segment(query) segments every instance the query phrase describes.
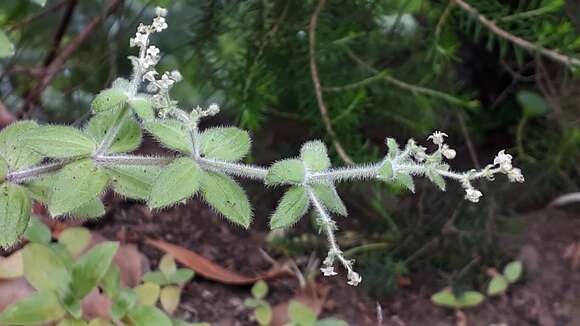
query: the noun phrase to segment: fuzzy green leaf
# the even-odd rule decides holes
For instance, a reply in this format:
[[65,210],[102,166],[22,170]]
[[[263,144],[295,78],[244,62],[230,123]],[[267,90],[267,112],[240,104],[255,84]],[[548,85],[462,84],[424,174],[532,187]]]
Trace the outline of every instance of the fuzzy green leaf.
[[[131,116],[127,116],[123,120],[118,132],[111,146],[108,151],[110,153],[120,153],[133,151],[138,148],[142,140],[142,133],[139,125]],[[101,143],[110,129],[118,118],[119,112],[113,111],[99,113],[91,118],[85,128],[85,132],[93,139],[95,143]]]
[[46,245],[50,243],[52,239],[51,231],[38,217],[32,216],[29,221],[28,226],[24,234],[24,236],[28,241],[32,242]]
[[270,225],[272,229],[284,228],[289,227],[297,223],[306,213],[309,207],[310,201],[304,187],[300,186],[293,186],[284,194],[271,218]]
[[136,326],[172,326],[172,322],[163,312],[156,308],[152,306],[137,305],[132,309],[128,313],[126,318],[129,320],[131,325]]
[[395,179],[397,183],[403,186],[409,190],[413,193],[415,192],[415,187],[414,182],[412,178],[409,174],[403,173],[397,173],[397,174]]
[[245,192],[233,179],[225,175],[212,172],[207,172],[203,174],[202,191],[205,200],[214,208],[232,222],[239,224],[246,228],[250,226],[252,215],[252,210],[249,201]]
[[184,124],[176,120],[152,120],[143,122],[144,128],[150,133],[164,146],[170,149],[185,153],[191,153],[193,146],[191,142],[187,128]]
[[26,146],[22,146],[21,138],[25,134],[32,130],[40,127],[33,121],[20,121],[11,124],[0,131],[0,155],[6,162],[9,169],[14,171],[19,170],[36,165],[42,160],[42,155],[39,154]]
[[241,159],[248,154],[251,146],[251,141],[248,132],[234,127],[219,127],[217,128],[210,128],[201,133],[200,138],[200,150],[203,155],[209,158],[228,161],[236,161]]
[[5,325],[37,325],[46,324],[60,319],[64,317],[65,311],[59,301],[59,299],[56,293],[51,291],[40,291],[42,292],[37,292],[5,308],[0,315],[0,324]]
[[252,294],[255,299],[264,299],[268,292],[268,287],[267,283],[262,280],[260,280],[254,284],[251,290]]
[[348,216],[346,207],[341,199],[338,194],[334,186],[330,184],[315,184],[311,186],[313,191],[316,196],[329,211],[337,214],[343,216]]
[[505,277],[500,274],[498,274],[493,277],[490,282],[487,289],[487,293],[489,296],[493,296],[504,293],[506,290],[508,286],[508,281]]
[[79,207],[72,210],[68,215],[79,218],[85,218],[90,219],[100,217],[105,214],[105,208],[100,198],[95,198]]
[[122,106],[128,99],[127,94],[122,90],[118,88],[111,88],[102,91],[95,97],[91,105],[93,112],[98,113],[111,110],[118,107]]
[[72,284],[71,289],[74,297],[81,299],[85,297],[100,281],[106,274],[112,262],[112,260],[118,248],[118,243],[114,242],[104,242],[92,248],[89,252],[84,255],[73,265],[72,274]]
[[392,138],[388,138],[387,137],[386,142],[388,149],[388,157],[391,158],[395,158],[399,153],[399,146],[396,141]]
[[513,283],[517,282],[520,278],[522,274],[523,270],[523,263],[520,261],[515,261],[511,262],[506,265],[503,271],[503,274],[507,280],[511,283]]
[[78,256],[89,244],[92,238],[91,232],[87,229],[83,227],[72,227],[64,230],[60,235],[58,239],[58,242],[64,245],[70,253],[74,256]]
[[150,99],[145,95],[140,95],[128,101],[129,106],[132,108],[135,113],[142,121],[146,121],[151,120],[155,118],[155,113]]
[[62,126],[45,126],[32,129],[22,135],[22,144],[47,157],[56,158],[64,158],[86,156],[90,154],[95,150],[96,146],[95,142],[81,131],[74,128]]
[[305,170],[304,165],[301,160],[295,159],[288,159],[274,163],[269,169],[265,181],[266,186],[267,185],[294,184],[301,184],[304,180],[305,174]]
[[254,313],[256,320],[259,324],[265,326],[270,325],[271,321],[272,321],[273,315],[272,309],[270,305],[266,303],[262,303],[255,308]]
[[0,219],[1,223],[0,232],[0,247],[7,248],[15,244],[25,231],[29,223],[31,211],[31,200],[23,187],[9,183],[5,183],[0,185]]
[[378,173],[378,178],[385,181],[392,181],[394,175],[393,172],[392,164],[390,160],[385,160],[382,166],[379,168]]
[[13,44],[8,37],[4,32],[4,31],[0,30],[0,59],[1,59],[13,56],[15,52],[15,49]]
[[114,167],[108,167],[105,169],[111,178],[113,190],[123,196],[134,199],[145,200],[149,198],[154,183],[159,174],[161,169],[156,166],[116,166]]
[[54,251],[50,248],[44,245],[35,243],[29,243],[23,250],[24,275],[27,281],[36,289],[40,291],[55,291],[61,294],[65,293],[68,289],[71,280],[71,276],[65,265]]
[[300,154],[302,160],[304,165],[308,170],[317,172],[318,171],[322,171],[328,169],[331,165],[330,159],[327,152],[327,149],[324,143],[320,141],[311,141],[304,144],[301,149]]
[[185,157],[177,159],[163,169],[159,174],[152,188],[148,204],[152,208],[159,208],[166,207],[189,198],[197,192],[200,186],[202,175],[202,171],[196,163],[190,158]]
[[52,216],[57,216],[71,212],[92,201],[102,193],[107,185],[109,179],[106,173],[102,169],[97,167],[89,160],[81,160],[67,165],[57,174],[56,179],[48,201],[49,211]]
[[426,174],[429,180],[439,187],[441,191],[445,191],[446,189],[446,183],[443,177],[437,172],[433,170],[429,169]]
[[480,293],[476,291],[467,291],[463,293],[458,297],[458,308],[467,308],[474,307],[479,305],[483,302],[484,298],[484,296]]
[[300,325],[314,325],[317,319],[316,314],[308,307],[302,304],[295,300],[292,300],[288,307],[288,316],[293,323]]

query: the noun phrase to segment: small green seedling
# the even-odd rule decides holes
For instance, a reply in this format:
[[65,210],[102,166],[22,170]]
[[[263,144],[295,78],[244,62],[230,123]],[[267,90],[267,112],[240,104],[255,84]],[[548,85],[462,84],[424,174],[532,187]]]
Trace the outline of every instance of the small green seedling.
[[161,259],[159,265],[159,271],[149,272],[144,275],[143,279],[144,283],[140,285],[135,289],[138,297],[138,302],[145,305],[154,306],[159,300],[164,311],[170,315],[172,315],[180,304],[181,294],[184,284],[191,280],[195,273],[190,269],[177,267],[174,257],[169,254],[165,254]]
[[244,304],[248,307],[254,309],[254,317],[259,325],[265,326],[270,325],[273,316],[272,313],[272,309],[269,303],[264,300],[268,293],[268,286],[266,282],[260,280],[254,284],[251,290],[252,297],[245,300]]
[[491,272],[493,276],[488,286],[487,291],[488,296],[494,296],[504,294],[507,290],[510,285],[516,282],[520,279],[523,272],[523,266],[522,262],[517,260],[507,264],[504,268],[502,275],[493,269]]
[[317,315],[310,308],[295,300],[294,300],[289,303],[288,310],[288,315],[290,322],[285,326],[349,326],[345,321],[341,320],[331,317],[320,320],[318,320]]
[[440,306],[451,308],[458,310],[475,307],[481,304],[485,298],[484,295],[477,291],[467,291],[457,295],[450,288],[446,288],[436,293],[431,297],[432,302]]

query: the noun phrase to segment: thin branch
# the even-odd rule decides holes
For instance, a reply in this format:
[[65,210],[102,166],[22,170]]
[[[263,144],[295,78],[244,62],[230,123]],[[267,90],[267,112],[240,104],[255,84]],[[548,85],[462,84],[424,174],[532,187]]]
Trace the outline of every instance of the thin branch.
[[53,61],[56,56],[61,45],[62,40],[71,21],[71,19],[78,2],[78,0],[67,0],[67,5],[64,13],[60,23],[53,39],[53,45],[51,49],[48,53],[44,61],[44,67],[48,66]]
[[353,164],[354,162],[348,154],[347,154],[339,140],[337,135],[333,128],[332,123],[329,117],[328,110],[324,100],[316,62],[316,29],[319,15],[327,0],[320,0],[311,17],[309,29],[309,54],[311,75],[313,83],[318,106],[323,122],[328,133],[332,139],[333,145],[341,159],[347,164]]
[[482,15],[478,11],[463,0],[453,0],[459,7],[478,20],[481,24],[487,28],[493,33],[527,50],[538,53],[555,61],[568,65],[580,66],[580,59],[565,55],[555,50],[549,49],[516,36],[501,28],[493,21]]

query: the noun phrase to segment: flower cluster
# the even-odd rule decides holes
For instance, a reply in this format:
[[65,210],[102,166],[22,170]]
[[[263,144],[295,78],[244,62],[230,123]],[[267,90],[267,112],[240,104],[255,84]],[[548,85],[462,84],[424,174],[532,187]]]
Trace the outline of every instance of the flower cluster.
[[135,59],[142,71],[146,71],[157,64],[160,59],[160,52],[158,48],[154,46],[149,46],[149,39],[151,34],[165,30],[168,26],[164,17],[167,15],[167,10],[160,8],[156,8],[157,17],[155,17],[151,25],[140,24],[137,29],[137,32],[133,38],[130,38],[130,47],[139,47],[140,51],[139,57]]
[[444,143],[444,138],[449,136],[447,134],[439,131],[435,131],[432,135],[428,137],[428,140],[432,140],[433,143],[438,146],[439,149],[444,157],[448,159],[454,159],[456,156],[456,151],[452,149],[448,145]]
[[338,275],[334,269],[334,263],[335,259],[339,259],[347,270],[347,284],[353,286],[357,286],[362,281],[362,277],[356,272],[351,268],[354,264],[354,260],[346,260],[340,250],[329,250],[328,254],[323,263],[323,267],[320,269],[324,276],[331,276]]

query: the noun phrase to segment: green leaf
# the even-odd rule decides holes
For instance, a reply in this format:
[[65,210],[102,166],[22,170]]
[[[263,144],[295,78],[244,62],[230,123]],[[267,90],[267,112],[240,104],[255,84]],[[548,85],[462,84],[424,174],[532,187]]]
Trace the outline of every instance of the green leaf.
[[395,179],[397,183],[403,186],[409,190],[413,193],[415,192],[415,186],[412,178],[409,174],[403,173],[399,173],[398,172]]
[[27,281],[36,289],[40,291],[55,291],[61,294],[67,292],[71,280],[71,276],[65,265],[54,251],[50,248],[44,245],[35,243],[31,243],[23,248],[24,275]]
[[294,184],[301,184],[304,180],[305,174],[305,170],[304,165],[301,160],[295,159],[288,159],[274,163],[269,169],[265,181],[266,186],[267,185]]
[[31,129],[22,136],[22,145],[26,146],[47,157],[54,158],[64,158],[86,156],[90,154],[95,150],[96,146],[93,140],[79,130],[74,128],[62,126],[45,126],[37,128]]
[[107,272],[115,254],[118,248],[118,243],[114,242],[104,242],[92,248],[89,252],[84,255],[73,265],[72,274],[72,284],[71,289],[74,296],[80,299],[84,298],[97,285]]
[[100,280],[99,286],[109,298],[116,298],[121,288],[120,277],[120,271],[116,264],[111,264],[108,269],[104,276]]
[[109,175],[111,177],[113,190],[119,194],[128,198],[143,200],[147,200],[150,196],[153,185],[161,170],[160,167],[154,166],[116,166],[114,167],[106,167],[105,170]]
[[313,191],[316,196],[329,211],[337,214],[343,216],[347,216],[347,210],[343,202],[339,196],[334,186],[330,184],[315,184],[311,186]]
[[57,294],[51,291],[40,291],[42,292],[37,292],[5,308],[0,315],[0,324],[5,325],[37,325],[49,323],[60,319],[64,317],[65,311],[59,301]]
[[320,141],[311,141],[304,144],[301,148],[300,155],[304,165],[308,170],[317,172],[322,171],[328,169],[331,165],[330,159],[327,152],[327,149],[324,143]]
[[161,272],[157,271],[152,271],[154,272],[148,272],[143,275],[143,281],[146,282],[157,284],[162,286],[164,285],[171,284],[171,283],[165,275]]
[[91,105],[93,112],[97,113],[107,111],[122,106],[128,100],[128,96],[123,90],[116,88],[111,88],[102,91],[95,97]]
[[58,239],[59,243],[63,244],[72,255],[73,256],[77,256],[87,247],[91,240],[92,236],[89,230],[83,227],[72,227],[64,230],[60,235]]
[[177,266],[173,255],[169,254],[165,254],[161,259],[159,263],[159,269],[166,277],[173,275],[177,270]]
[[4,182],[9,171],[8,170],[8,165],[4,159],[0,156],[0,184]]
[[534,92],[526,91],[521,91],[516,95],[518,103],[523,107],[524,115],[528,117],[535,117],[544,115],[550,110],[548,105],[542,96]]
[[52,216],[58,216],[72,211],[92,201],[102,193],[107,185],[109,179],[106,173],[102,169],[97,167],[89,160],[81,160],[69,164],[59,171],[54,182],[54,186],[48,202],[49,210]]
[[506,265],[503,271],[503,274],[507,280],[511,283],[513,283],[517,282],[520,278],[522,274],[523,270],[523,263],[520,261],[516,260],[516,261],[511,262]]
[[248,132],[234,127],[218,127],[207,129],[200,134],[200,152],[205,156],[209,158],[228,161],[236,161],[241,159],[248,154],[251,146],[251,141]]
[[307,212],[310,202],[304,187],[300,186],[293,186],[284,194],[271,218],[270,225],[272,229],[283,228],[291,226],[298,222],[301,217]]
[[202,176],[202,171],[196,163],[190,158],[184,157],[177,159],[162,169],[153,185],[148,204],[152,208],[162,208],[187,199],[194,195],[200,187]]
[[314,325],[317,319],[316,315],[311,309],[295,300],[292,300],[288,307],[288,315],[291,321],[297,324],[307,326]]
[[268,292],[268,287],[267,283],[262,280],[260,280],[254,284],[251,290],[253,297],[257,299],[264,299]]
[[151,103],[151,99],[145,95],[141,94],[136,97],[128,101],[128,103],[135,113],[142,121],[146,121],[151,120],[155,118],[155,113],[153,107]]
[[[138,148],[142,140],[142,133],[139,124],[130,116],[126,116],[123,120],[112,144],[107,153],[121,153],[133,151]],[[118,118],[119,112],[115,111],[108,111],[96,115],[91,118],[85,128],[85,132],[93,139],[96,144],[101,143],[110,129]]]
[[121,288],[118,294],[114,299],[111,309],[111,317],[113,321],[118,321],[126,316],[129,311],[134,307],[137,301],[137,296],[133,289],[127,288]]
[[460,305],[459,304],[458,300],[452,290],[448,288],[446,288],[436,293],[431,296],[431,301],[436,304],[440,306],[450,307],[452,308],[456,308]]
[[13,56],[15,52],[15,50],[14,46],[4,31],[0,30],[0,59],[1,59]]
[[186,126],[182,123],[176,120],[152,120],[143,122],[144,128],[150,133],[165,147],[184,153],[191,153],[193,146]]
[[396,141],[392,138],[387,138],[386,141],[387,146],[388,150],[388,157],[391,158],[391,159],[396,157],[399,153],[399,146]]
[[77,208],[70,211],[69,215],[80,218],[86,218],[90,219],[99,217],[105,215],[105,208],[102,202],[99,198],[95,198]]
[[467,291],[463,293],[458,297],[458,307],[461,308],[468,308],[480,305],[483,301],[485,297],[480,293],[476,291]]
[[161,288],[158,284],[146,282],[134,288],[137,295],[137,302],[142,305],[154,306],[157,302],[159,298]]
[[393,172],[392,164],[390,160],[385,160],[382,166],[379,168],[378,173],[378,178],[385,181],[392,181],[394,175]]
[[83,313],[80,299],[74,298],[70,293],[65,295],[63,299],[61,301],[66,311],[73,317],[77,319],[81,318]]
[[8,183],[0,184],[0,219],[1,223],[0,232],[0,247],[7,248],[15,244],[25,231],[29,223],[31,211],[31,200],[28,196],[24,188],[20,186]]
[[29,224],[24,234],[24,236],[28,241],[36,243],[45,244],[49,244],[52,239],[52,235],[50,230],[41,220],[41,219],[35,216],[32,216],[29,221]]
[[40,127],[33,121],[20,121],[11,124],[0,132],[0,156],[3,157],[8,165],[9,170],[21,170],[38,164],[42,160],[42,156],[26,146],[22,146],[21,137],[31,130]]
[[212,172],[207,172],[203,174],[201,190],[206,201],[214,208],[232,222],[239,224],[246,228],[250,226],[252,215],[252,210],[248,199],[243,188],[242,188],[232,179],[225,175]]
[[428,179],[440,188],[440,190],[445,191],[446,189],[446,183],[443,177],[437,172],[432,169],[428,169],[426,173]]
[[506,290],[508,286],[508,280],[503,276],[499,274],[493,277],[490,282],[487,289],[487,293],[489,296],[493,296],[504,293]]
[[132,309],[129,312],[126,317],[129,321],[132,326],[172,326],[172,322],[163,312],[156,308],[152,306],[137,305]]
[[265,326],[270,325],[273,315],[272,310],[270,305],[266,303],[262,303],[255,308],[254,313],[256,320],[260,325]]
[[65,266],[68,271],[72,270],[72,266],[74,265],[74,259],[70,253],[66,248],[65,246],[57,242],[55,242],[50,244],[50,249],[57,255],[60,260]]
[[171,275],[167,277],[169,284],[176,284],[180,285],[188,282],[194,275],[194,271],[190,269],[186,268],[181,268]]
[[181,288],[177,286],[166,286],[162,288],[159,296],[161,305],[164,311],[170,315],[172,315],[175,311],[179,305],[181,297]]

